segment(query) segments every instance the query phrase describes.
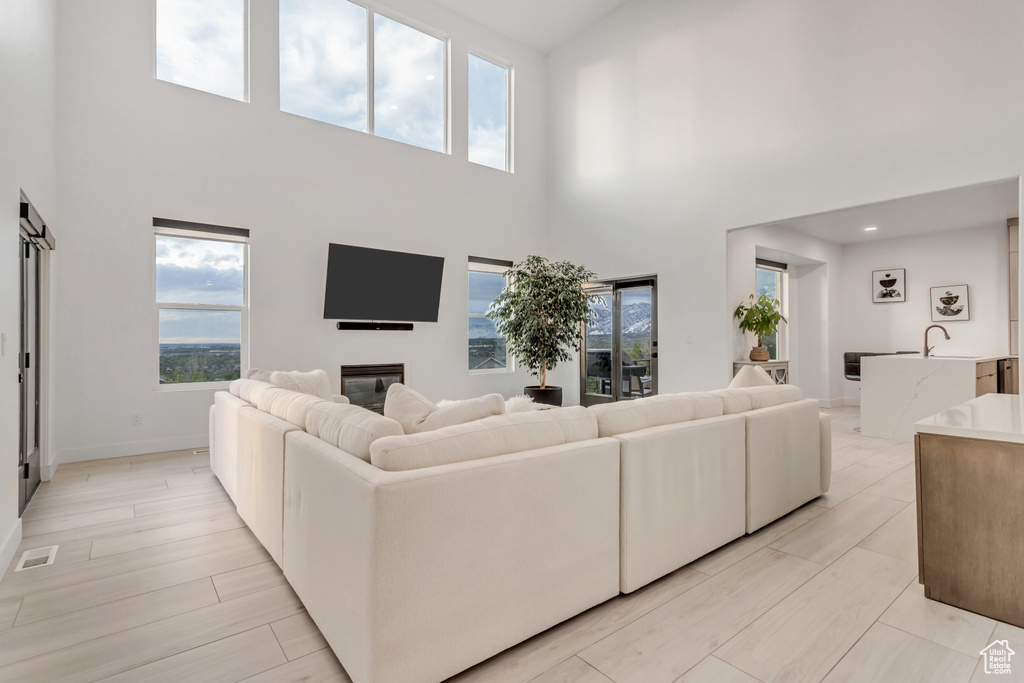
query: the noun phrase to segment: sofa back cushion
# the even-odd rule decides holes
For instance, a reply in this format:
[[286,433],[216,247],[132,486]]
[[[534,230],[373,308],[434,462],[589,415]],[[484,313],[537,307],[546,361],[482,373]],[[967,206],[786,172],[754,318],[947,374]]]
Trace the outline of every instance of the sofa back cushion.
[[402,427],[398,422],[355,405],[321,401],[308,407],[306,413],[305,432],[366,461],[370,462],[370,445],[378,439],[403,434]]
[[271,373],[270,382],[276,386],[293,391],[314,395],[324,400],[333,401],[329,378],[325,370],[314,370],[309,372],[289,371],[275,371]]
[[590,408],[597,418],[600,437],[606,437],[633,432],[652,427],[718,416],[723,414],[722,398],[706,393],[680,393],[654,396],[635,400],[597,405]]
[[228,392],[256,407],[260,396],[264,391],[274,388],[274,385],[261,381],[253,379],[239,379],[231,382]]
[[256,407],[260,410],[293,424],[301,429],[305,428],[307,413],[310,407],[324,400],[313,395],[292,391],[278,387],[273,387],[262,392],[259,396]]
[[593,412],[583,407],[572,407],[543,411],[505,414],[426,432],[381,438],[370,445],[371,463],[381,469],[389,471],[403,471],[454,463],[537,449],[596,438],[598,434],[597,420]]
[[724,414],[736,414],[800,400],[801,394],[799,388],[792,385],[772,385],[718,390],[711,393],[722,398]]

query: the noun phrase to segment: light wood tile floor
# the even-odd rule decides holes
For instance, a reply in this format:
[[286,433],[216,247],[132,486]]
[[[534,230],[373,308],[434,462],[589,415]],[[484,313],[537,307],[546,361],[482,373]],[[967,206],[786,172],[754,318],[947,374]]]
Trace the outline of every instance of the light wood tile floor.
[[[1009,639],[1014,650],[1024,653],[1024,630],[925,599],[916,578],[916,527],[912,450],[908,445],[859,436],[857,408],[833,409],[833,486],[828,495],[634,593],[608,601],[454,677],[449,683],[718,683],[876,681],[943,681],[970,683],[986,680],[978,651],[994,639]],[[22,550],[60,544],[54,566],[14,574],[12,565],[0,583],[0,681],[188,681],[235,682],[350,681],[277,567],[235,513],[229,499],[210,472],[207,457],[184,451],[63,465],[52,482],[44,483],[25,513]],[[1012,675],[999,680],[1024,681],[1024,654]]]

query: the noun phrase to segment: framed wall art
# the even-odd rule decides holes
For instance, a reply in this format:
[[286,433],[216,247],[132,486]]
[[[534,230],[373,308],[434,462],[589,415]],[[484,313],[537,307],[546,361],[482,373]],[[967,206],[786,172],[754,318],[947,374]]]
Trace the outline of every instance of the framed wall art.
[[906,301],[906,280],[905,269],[887,269],[872,271],[872,299],[874,303],[889,303]]
[[970,320],[968,284],[934,287],[930,288],[931,310],[931,321],[936,322],[963,321]]

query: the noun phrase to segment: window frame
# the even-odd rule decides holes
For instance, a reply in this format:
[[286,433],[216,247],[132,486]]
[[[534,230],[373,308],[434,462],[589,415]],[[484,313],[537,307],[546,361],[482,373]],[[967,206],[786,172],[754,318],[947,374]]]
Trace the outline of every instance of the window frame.
[[151,0],[152,16],[152,24],[151,28],[152,42],[151,62],[153,79],[174,86],[187,88],[232,101],[250,104],[251,58],[250,49],[251,15],[250,0],[241,0],[244,4],[243,13],[243,54],[242,59],[243,69],[242,98],[238,99],[192,86],[166,80],[159,77],[157,60],[158,52],[158,6],[159,0]]
[[[446,33],[417,20],[375,3],[364,0],[344,0],[366,9],[366,20],[367,116],[365,133],[372,137],[429,151],[448,155],[452,155],[451,82],[451,37]],[[375,13],[440,41],[443,49],[443,63],[442,68],[443,80],[443,141],[441,150],[435,150],[410,143],[379,136],[376,132],[375,98]],[[299,114],[280,110],[280,101],[277,108],[283,113],[304,118],[359,133],[363,131],[323,121]],[[280,63],[278,69],[278,93],[280,96]],[[280,55],[280,32],[278,38],[278,51]],[[278,13],[280,19],[280,7]]]
[[[789,316],[788,305],[788,270],[785,264],[775,265],[763,260],[758,260],[755,265],[755,283],[758,269],[776,273],[776,280],[777,298],[780,303],[780,311],[787,320]],[[776,357],[769,357],[769,362],[781,361],[783,356],[788,356],[788,337],[787,332],[788,322],[780,322],[777,332]]]
[[507,173],[514,174],[514,84],[515,70],[511,62],[486,51],[471,46],[467,52],[467,93],[466,97],[467,145],[467,162],[487,168],[493,168],[469,159],[470,104],[471,88],[469,81],[469,64],[472,56],[506,70],[506,105],[505,168],[496,170],[503,170]]
[[[195,228],[178,228],[154,226],[152,244],[151,273],[152,299],[154,306],[154,338],[156,342],[156,351],[154,355],[153,376],[158,391],[222,390],[230,385],[231,381],[192,382],[184,383],[160,383],[160,310],[187,310],[240,311],[240,378],[244,378],[249,366],[249,238],[215,232],[212,225],[210,230],[203,230],[202,224],[195,224]],[[157,238],[161,236],[178,237],[230,243],[243,245],[243,305],[166,303],[157,301],[156,281]]]
[[[510,286],[507,274],[512,266],[476,261],[469,261],[467,270],[467,274],[473,272],[502,275],[505,282],[505,288]],[[470,376],[514,373],[517,369],[517,362],[514,356],[508,352],[507,341],[506,344],[506,364],[505,368],[477,369],[466,368]],[[486,319],[488,315],[469,313],[468,308],[469,291],[467,278],[467,334],[468,336],[468,319]],[[467,351],[469,341],[467,336]]]

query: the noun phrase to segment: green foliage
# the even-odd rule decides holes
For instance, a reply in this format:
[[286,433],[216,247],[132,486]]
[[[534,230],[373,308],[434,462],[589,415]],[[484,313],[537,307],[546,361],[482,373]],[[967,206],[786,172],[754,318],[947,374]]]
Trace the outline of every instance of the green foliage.
[[539,379],[541,388],[546,387],[546,373],[560,362],[572,360],[571,350],[580,350],[584,326],[592,322],[591,301],[599,298],[586,295],[582,285],[593,279],[596,274],[581,266],[577,266],[567,261],[552,262],[542,257],[534,255],[515,265],[507,273],[509,284],[491,304],[486,317],[494,320],[499,334],[507,338],[509,353],[518,358]]
[[639,340],[635,340],[629,353],[631,360],[635,362],[645,357],[646,355],[646,351],[642,345]]
[[160,344],[159,352],[160,372],[160,384],[166,384],[228,381],[240,378],[240,346],[236,344]]
[[786,321],[780,311],[781,303],[776,299],[771,299],[765,293],[755,300],[753,293],[749,297],[750,305],[740,303],[734,313],[734,318],[739,319],[739,326],[742,330],[754,333],[758,339],[758,346],[762,346],[762,339],[769,336],[778,329],[780,321]]

